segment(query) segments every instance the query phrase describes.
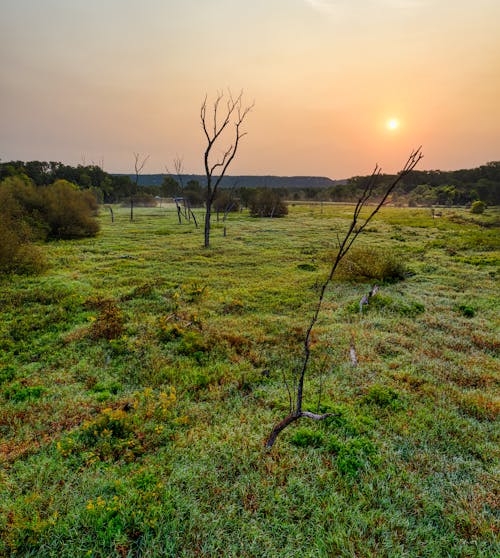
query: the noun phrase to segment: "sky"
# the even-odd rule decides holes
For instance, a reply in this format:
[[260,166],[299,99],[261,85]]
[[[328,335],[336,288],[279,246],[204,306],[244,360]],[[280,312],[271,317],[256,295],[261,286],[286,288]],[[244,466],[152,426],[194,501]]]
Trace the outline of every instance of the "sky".
[[385,172],[399,171],[411,149],[423,145],[424,159],[418,168],[448,170],[474,167],[500,158],[500,0],[261,0],[0,0],[0,160],[48,160],[74,164],[100,164],[107,172],[132,172],[135,153],[150,155],[144,173],[166,172],[176,157],[182,158],[185,173],[202,173],[205,141],[200,123],[200,106],[206,94],[209,109],[219,91],[243,92],[243,103],[254,105],[245,122],[246,133],[228,174],[265,175],[310,175],[340,178],[369,173],[377,162]]

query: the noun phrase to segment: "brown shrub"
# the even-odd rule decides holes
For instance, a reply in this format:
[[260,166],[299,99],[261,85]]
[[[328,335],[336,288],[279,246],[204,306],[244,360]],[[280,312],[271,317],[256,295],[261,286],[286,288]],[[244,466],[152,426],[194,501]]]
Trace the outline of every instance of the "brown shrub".
[[113,300],[102,300],[100,303],[100,312],[91,328],[91,337],[95,339],[103,338],[108,340],[115,339],[121,335],[124,330],[124,318],[122,313]]

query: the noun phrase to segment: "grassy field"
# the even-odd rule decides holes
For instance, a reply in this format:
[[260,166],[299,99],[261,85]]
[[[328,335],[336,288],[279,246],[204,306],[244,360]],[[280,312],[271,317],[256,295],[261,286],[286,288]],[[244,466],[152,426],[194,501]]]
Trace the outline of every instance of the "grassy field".
[[[362,315],[357,305],[371,285],[345,279],[332,283],[314,337],[312,364],[306,388],[306,409],[336,412],[336,416],[321,423],[300,421],[284,431],[268,454],[262,446],[273,425],[288,413],[288,397],[283,378],[290,382],[301,353],[301,341],[338,237],[348,224],[352,207],[339,205],[295,205],[284,219],[253,219],[244,214],[228,217],[228,238],[222,237],[222,224],[214,223],[211,249],[202,249],[202,232],[189,224],[178,225],[173,208],[137,209],[135,222],[129,223],[127,209],[116,209],[115,224],[103,210],[101,234],[95,239],[53,242],[45,246],[51,266],[41,277],[3,277],[0,290],[0,556],[290,557],[492,557],[498,555],[498,315],[499,214],[492,209],[477,217],[464,210],[445,209],[434,220],[429,209],[385,208],[358,242],[360,247],[385,249],[407,265],[407,279],[384,285]],[[359,364],[354,368],[348,355],[351,336],[355,341]]]

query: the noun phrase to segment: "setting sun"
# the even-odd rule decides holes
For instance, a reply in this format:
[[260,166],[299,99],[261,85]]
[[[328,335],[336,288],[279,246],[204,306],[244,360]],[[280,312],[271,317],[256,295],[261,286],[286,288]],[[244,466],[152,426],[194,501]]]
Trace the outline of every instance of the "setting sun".
[[400,125],[399,120],[395,118],[392,118],[387,121],[387,128],[390,130],[396,130]]

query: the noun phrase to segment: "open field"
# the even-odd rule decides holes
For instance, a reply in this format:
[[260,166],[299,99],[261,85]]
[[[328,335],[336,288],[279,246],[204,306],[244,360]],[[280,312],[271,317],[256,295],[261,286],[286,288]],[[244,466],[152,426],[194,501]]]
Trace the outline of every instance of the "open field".
[[[357,245],[387,249],[407,265],[406,280],[382,285],[377,300],[360,315],[357,305],[370,284],[345,280],[332,283],[314,336],[313,361],[307,386],[306,408],[320,409],[339,415],[323,423],[299,422],[284,431],[269,454],[262,446],[273,425],[288,412],[288,396],[283,382],[300,358],[303,336],[339,234],[347,227],[352,207],[339,205],[294,205],[285,219],[253,219],[242,213],[228,218],[228,238],[222,238],[222,224],[214,224],[211,249],[202,249],[202,231],[178,222],[173,209],[136,209],[136,221],[130,224],[126,208],[115,208],[116,222],[102,209],[102,231],[96,239],[52,242],[45,246],[51,266],[41,277],[7,277],[0,282],[0,556],[334,557],[492,557],[498,555],[498,378],[498,341],[499,213],[491,208],[477,217],[464,210],[445,209],[434,220],[429,209],[384,208]],[[353,368],[349,356],[350,337],[355,339],[359,365]]]

